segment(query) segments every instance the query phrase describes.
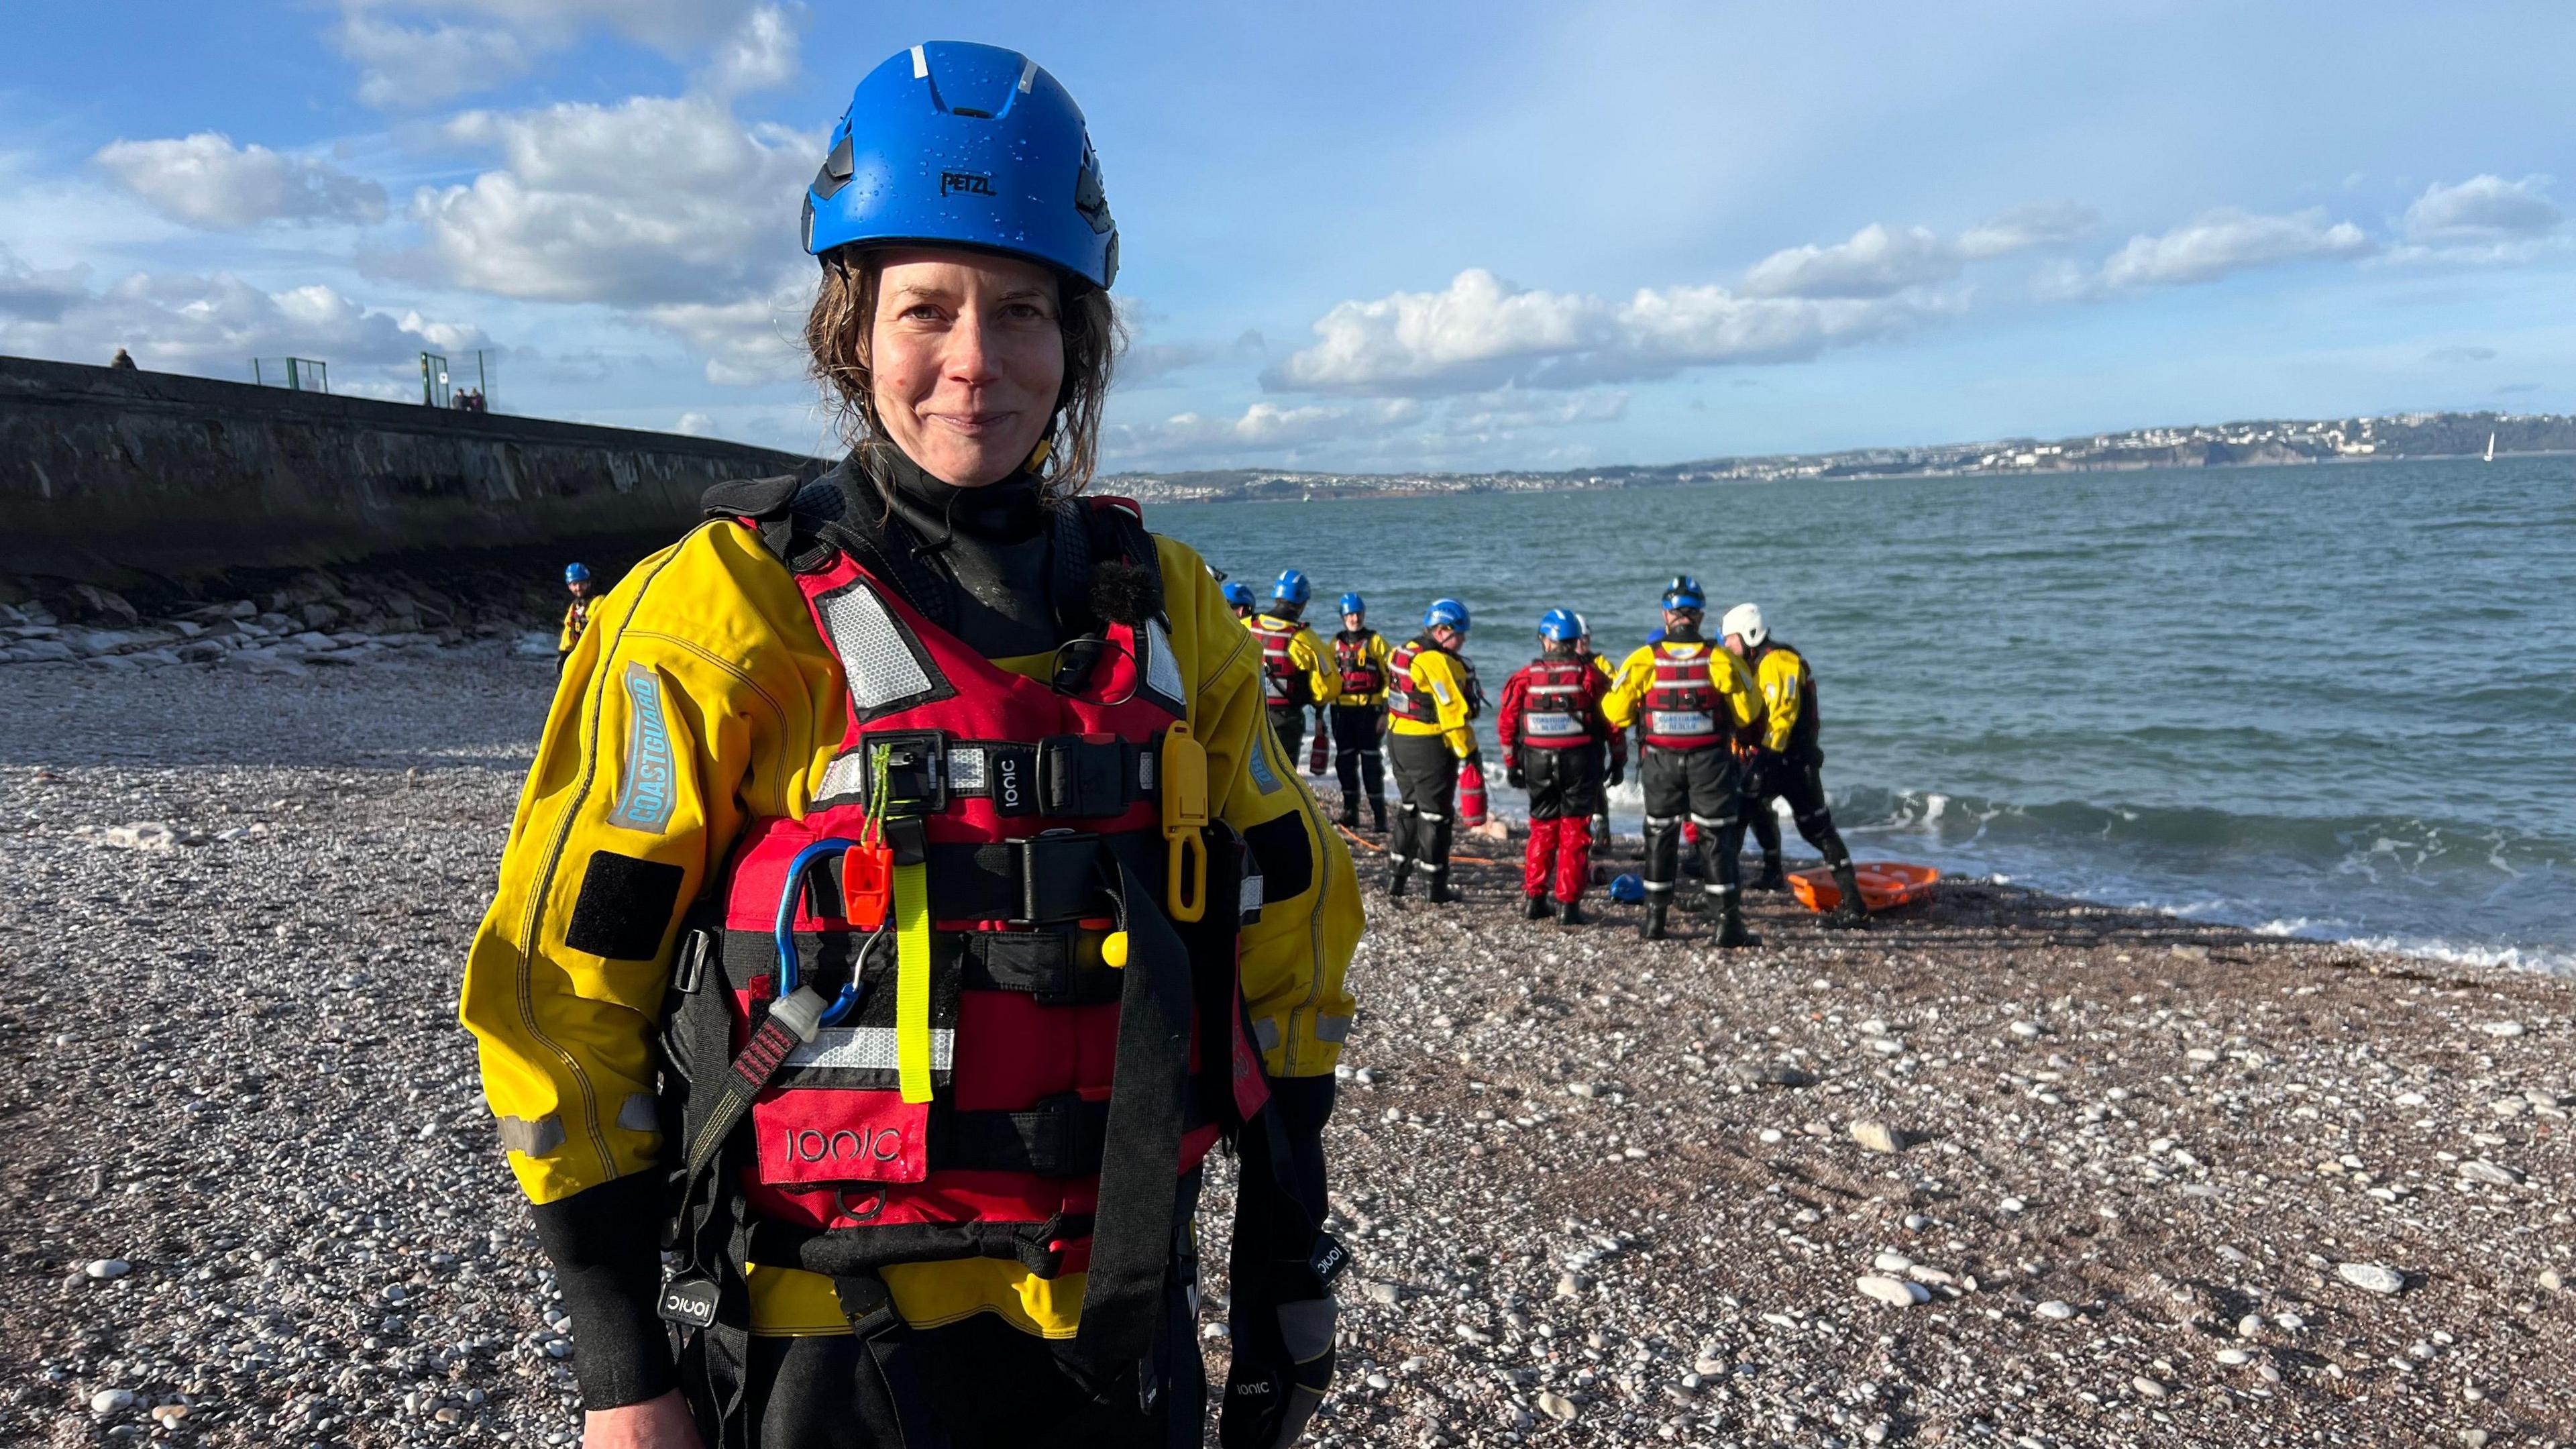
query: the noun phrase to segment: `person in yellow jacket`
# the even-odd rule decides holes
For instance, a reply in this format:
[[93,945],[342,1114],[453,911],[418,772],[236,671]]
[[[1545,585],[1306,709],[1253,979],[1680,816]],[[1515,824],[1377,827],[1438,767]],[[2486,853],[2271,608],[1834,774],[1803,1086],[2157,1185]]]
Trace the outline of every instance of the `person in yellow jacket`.
[[[750,978],[777,996],[731,1069],[700,1059],[684,1081],[672,1034],[699,1002],[738,1012],[736,944],[768,940],[728,925],[727,901],[780,899],[746,874],[764,842],[866,806],[872,831],[888,798],[964,829],[1022,785],[1089,817],[1157,788],[1174,859],[1169,926],[1161,893],[1100,899],[1132,865],[1042,879],[1033,840],[1091,853],[1078,831],[1034,829],[1026,868],[886,823],[895,885],[885,928],[972,962],[963,1006],[912,1005],[910,944],[884,1011],[952,1011],[958,1081],[979,1031],[1072,1031],[1098,1007],[1047,1006],[1007,971],[1074,986],[1106,980],[1125,1020],[1170,1019],[1170,946],[1223,932],[1223,960],[1186,966],[1188,983],[1238,968],[1243,999],[1233,1088],[1174,1104],[1130,1089],[1130,1046],[1177,1064],[1175,1037],[1119,1032],[1105,1140],[1148,1140],[1268,1079],[1269,1105],[1242,1122],[1224,1443],[1293,1445],[1331,1382],[1333,1331],[1322,1134],[1355,1005],[1344,977],[1364,921],[1350,858],[1266,726],[1259,652],[1190,548],[1131,529],[1153,569],[1099,551],[1112,506],[1084,506],[1116,330],[1106,290],[1115,255],[1079,114],[1054,78],[1014,51],[936,42],[896,56],[862,82],[809,198],[809,245],[824,267],[807,334],[852,434],[852,456],[816,482],[727,485],[709,496],[711,520],[625,575],[570,653],[463,977],[460,1016],[478,1039],[486,1094],[568,1307],[592,1449],[1201,1442],[1207,1403],[1194,1320],[1196,1172],[1101,1155],[1098,1220],[1062,1218],[1054,1238],[1090,1242],[1089,1271],[1062,1269],[1046,1231],[1031,1239],[871,1224],[889,1190],[849,1181],[814,1209],[868,1266],[813,1271],[788,1222],[761,1217],[773,1160],[751,1134],[682,1143],[669,1129],[765,1102],[858,1095],[758,1083],[823,1047],[784,975]],[[1119,670],[1173,709],[1198,748],[1164,735],[1142,765],[1135,746],[1068,736],[922,758],[914,740],[843,750],[872,717],[948,691],[954,708],[1081,688],[1090,669]],[[1046,938],[929,929],[905,904],[909,869],[951,903],[999,868]],[[1199,916],[1183,916],[1189,845],[1241,839],[1246,860],[1240,937],[1203,869]],[[659,1254],[676,1205],[684,1251],[698,1222],[743,1224],[707,1277],[663,1280]],[[918,152],[879,196],[841,185],[855,128],[877,152]],[[904,190],[968,163],[1004,167],[989,208]],[[1164,1237],[1143,1240],[1111,1205],[1113,1177],[1149,1190]],[[1097,1352],[1087,1327],[1114,1303],[1142,1332],[1131,1351]],[[901,1151],[907,1139],[807,1132],[807,1155]],[[1007,1115],[948,1100],[924,1071],[929,1124]],[[1125,665],[1099,646],[1103,617],[1136,641]],[[990,208],[1036,207],[1052,195],[1066,214],[995,221]],[[1065,941],[1054,967],[999,947]],[[1080,1152],[984,1136],[984,1153]],[[1233,1022],[1191,1008],[1217,1052]],[[792,919],[825,913],[788,875]],[[813,570],[864,570],[827,595]],[[976,1172],[948,1190],[972,1219]],[[1012,759],[1038,762],[1014,787]]]
[[1386,745],[1400,802],[1388,849],[1388,895],[1401,898],[1417,865],[1426,877],[1426,897],[1436,904],[1460,899],[1447,878],[1462,770],[1482,770],[1481,754],[1473,726],[1484,700],[1473,666],[1460,652],[1472,621],[1466,605],[1454,599],[1440,599],[1427,608],[1422,633],[1390,654]]
[[1758,740],[1746,753],[1745,812],[1763,858],[1763,870],[1750,888],[1775,892],[1787,889],[1778,819],[1771,801],[1786,800],[1800,835],[1817,850],[1833,874],[1839,892],[1836,907],[1824,917],[1828,928],[1866,928],[1868,917],[1847,846],[1835,826],[1821,779],[1820,714],[1813,671],[1800,651],[1772,635],[1757,604],[1747,602],[1728,610],[1721,623],[1725,648],[1752,668],[1765,705],[1765,723]]
[[564,574],[566,590],[570,597],[560,628],[557,659],[559,674],[563,664],[587,627],[591,609],[596,600],[592,572],[584,563],[574,562],[567,565]]
[[1716,944],[1723,948],[1759,944],[1743,925],[1738,855],[1742,846],[1741,775],[1735,747],[1760,726],[1761,705],[1755,682],[1741,659],[1700,637],[1706,595],[1690,576],[1678,576],[1661,596],[1665,635],[1630,655],[1619,669],[1603,709],[1613,728],[1638,727],[1639,777],[1644,796],[1646,914],[1640,932],[1649,940],[1664,939],[1677,880],[1681,826],[1685,814],[1695,826],[1706,878],[1704,890],[1718,913]]
[[[1609,793],[1624,782],[1626,771],[1625,729],[1613,731],[1613,738],[1595,743],[1604,788],[1599,792],[1593,820],[1593,837],[1603,851],[1607,851],[1612,841],[1609,817]],[[1578,612],[1574,616],[1580,634],[1575,645],[1578,656],[1588,661],[1601,680],[1605,697],[1608,689],[1616,682],[1617,671],[1607,658],[1595,650],[1586,615]]]
[[1357,591],[1345,592],[1338,600],[1342,626],[1332,641],[1341,689],[1329,713],[1335,763],[1342,801],[1340,824],[1355,829],[1359,826],[1359,802],[1364,796],[1369,802],[1373,831],[1383,834],[1387,830],[1386,781],[1381,739],[1386,727],[1386,701],[1391,648],[1384,636],[1366,626],[1366,601]]
[[1270,605],[1245,622],[1248,629],[1261,644],[1265,699],[1270,722],[1292,765],[1303,757],[1307,710],[1316,710],[1319,728],[1323,727],[1325,710],[1340,697],[1341,681],[1335,655],[1325,649],[1301,616],[1311,597],[1311,583],[1303,571],[1294,568],[1283,571],[1274,584]]

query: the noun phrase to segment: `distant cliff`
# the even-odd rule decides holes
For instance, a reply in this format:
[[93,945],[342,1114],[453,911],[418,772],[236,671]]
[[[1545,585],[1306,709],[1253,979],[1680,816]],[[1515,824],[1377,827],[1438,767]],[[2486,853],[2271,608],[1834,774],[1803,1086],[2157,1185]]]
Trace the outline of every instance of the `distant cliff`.
[[348,563],[391,555],[541,545],[614,554],[664,543],[695,522],[700,491],[721,479],[816,470],[816,459],[712,440],[277,389],[162,373],[0,357],[0,573],[122,585],[146,579],[187,580],[237,571]]

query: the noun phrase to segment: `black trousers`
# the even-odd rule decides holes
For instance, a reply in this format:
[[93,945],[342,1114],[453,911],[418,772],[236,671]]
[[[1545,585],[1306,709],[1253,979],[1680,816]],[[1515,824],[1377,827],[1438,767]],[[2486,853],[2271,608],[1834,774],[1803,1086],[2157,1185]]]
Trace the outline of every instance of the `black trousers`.
[[1388,856],[1391,866],[1417,864],[1430,876],[1439,877],[1448,870],[1460,763],[1441,735],[1388,734],[1385,747],[1393,767],[1399,799],[1398,811],[1390,832]]
[[1677,879],[1681,828],[1685,816],[1697,826],[1707,897],[1722,907],[1732,903],[1740,890],[1739,855],[1744,832],[1741,808],[1742,778],[1735,756],[1724,744],[1684,751],[1649,745],[1640,748],[1640,784],[1644,798],[1645,886],[1650,906],[1660,900],[1668,904]]
[[1605,767],[1602,748],[1596,745],[1576,745],[1557,749],[1522,747],[1519,756],[1528,794],[1531,820],[1589,817],[1600,807]]
[[1331,705],[1330,726],[1334,742],[1335,766],[1346,809],[1352,809],[1364,798],[1372,802],[1384,800],[1386,773],[1379,735],[1386,714],[1383,704],[1357,705]]
[[1811,751],[1803,755],[1761,754],[1748,774],[1744,809],[1753,835],[1767,864],[1779,861],[1783,844],[1776,814],[1769,803],[1776,798],[1789,803],[1793,823],[1803,839],[1816,849],[1828,866],[1839,866],[1851,857],[1832,820],[1821,778],[1822,751]]
[[1306,709],[1302,706],[1284,706],[1273,703],[1266,706],[1271,727],[1283,749],[1285,761],[1291,773],[1302,772],[1305,763],[1302,751],[1306,725]]

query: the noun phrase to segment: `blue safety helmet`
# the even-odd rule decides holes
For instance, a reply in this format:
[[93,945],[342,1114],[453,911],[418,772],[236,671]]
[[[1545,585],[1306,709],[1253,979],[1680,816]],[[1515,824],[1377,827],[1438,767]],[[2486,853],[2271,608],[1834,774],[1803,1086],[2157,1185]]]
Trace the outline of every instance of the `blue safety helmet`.
[[1435,601],[1427,608],[1423,620],[1425,630],[1444,625],[1448,626],[1463,634],[1470,630],[1470,615],[1467,606],[1455,599],[1445,598]]
[[1627,904],[1638,904],[1643,902],[1646,894],[1643,881],[1635,873],[1622,873],[1614,878],[1610,884],[1608,893],[1611,901]]
[[1224,597],[1230,606],[1248,609],[1257,607],[1257,602],[1249,585],[1239,580],[1226,582],[1223,586]]
[[1681,575],[1675,577],[1668,585],[1661,598],[1661,607],[1667,610],[1688,610],[1704,611],[1706,603],[1705,593],[1694,577]]
[[1118,239],[1083,115],[1065,88],[1036,62],[1010,49],[964,42],[929,42],[893,56],[860,81],[807,194],[803,224],[806,249],[817,257],[851,243],[953,245],[995,251],[1044,263],[1106,290],[1118,269]]
[[1277,578],[1272,591],[1272,600],[1303,607],[1311,597],[1311,584],[1302,570],[1292,568],[1283,571]]
[[1353,591],[1344,593],[1338,601],[1338,612],[1345,615],[1354,614],[1364,614],[1366,607],[1364,598],[1360,593]]
[[1581,637],[1582,629],[1578,616],[1562,608],[1548,610],[1539,621],[1539,633],[1543,639],[1556,642],[1570,642]]
[[564,571],[565,583],[588,582],[591,578],[591,572],[584,563],[574,562],[567,565]]

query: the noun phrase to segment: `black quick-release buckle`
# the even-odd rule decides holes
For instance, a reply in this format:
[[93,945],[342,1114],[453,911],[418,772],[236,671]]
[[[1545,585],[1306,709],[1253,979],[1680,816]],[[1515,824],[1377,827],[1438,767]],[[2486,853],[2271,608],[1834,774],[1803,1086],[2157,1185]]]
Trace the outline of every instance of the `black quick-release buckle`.
[[949,803],[945,765],[947,739],[942,731],[873,732],[863,736],[858,747],[866,752],[869,800],[886,818],[918,818],[943,812]]
[[1040,813],[1051,818],[1086,818],[1118,815],[1127,807],[1128,746],[1116,741],[1092,741],[1068,735],[1044,738],[1038,745]]

